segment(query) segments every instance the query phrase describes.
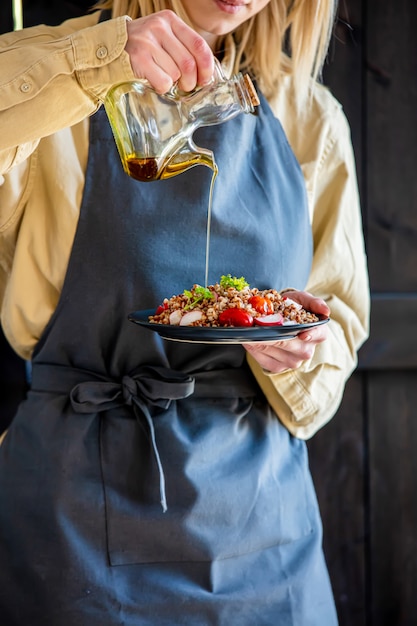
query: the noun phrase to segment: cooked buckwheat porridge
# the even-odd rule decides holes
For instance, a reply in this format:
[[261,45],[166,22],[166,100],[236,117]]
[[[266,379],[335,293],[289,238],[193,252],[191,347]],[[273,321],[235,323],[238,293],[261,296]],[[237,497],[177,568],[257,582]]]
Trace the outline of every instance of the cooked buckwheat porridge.
[[306,310],[300,305],[285,295],[273,289],[260,290],[256,288],[251,288],[243,277],[237,278],[228,275],[221,277],[220,282],[206,287],[195,284],[192,288],[170,298],[165,298],[154,314],[149,316],[149,321],[158,324],[206,327],[241,327],[258,325],[262,326],[303,324],[315,322],[319,320],[318,316]]

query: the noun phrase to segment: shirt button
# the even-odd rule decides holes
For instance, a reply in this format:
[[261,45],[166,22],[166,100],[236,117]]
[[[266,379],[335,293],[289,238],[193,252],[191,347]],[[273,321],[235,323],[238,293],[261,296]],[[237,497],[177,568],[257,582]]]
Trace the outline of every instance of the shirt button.
[[21,84],[20,89],[23,93],[26,93],[30,91],[32,87],[32,86],[29,82],[25,82]]
[[96,50],[96,54],[97,58],[102,59],[104,59],[108,54],[108,50],[105,46],[101,46]]

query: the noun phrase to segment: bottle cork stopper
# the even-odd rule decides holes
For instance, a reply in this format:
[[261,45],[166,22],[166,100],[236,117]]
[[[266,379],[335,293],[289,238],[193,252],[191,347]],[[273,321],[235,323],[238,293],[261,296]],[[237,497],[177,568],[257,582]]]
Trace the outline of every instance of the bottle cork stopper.
[[248,92],[251,103],[254,107],[259,106],[260,102],[259,98],[257,94],[256,90],[250,77],[248,74],[245,74],[243,78],[244,78],[244,82]]

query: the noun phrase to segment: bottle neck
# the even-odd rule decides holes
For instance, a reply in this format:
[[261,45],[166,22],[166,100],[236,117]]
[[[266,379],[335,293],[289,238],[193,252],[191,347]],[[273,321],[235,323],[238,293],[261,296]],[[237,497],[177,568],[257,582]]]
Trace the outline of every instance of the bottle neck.
[[235,87],[237,96],[242,107],[243,112],[250,113],[254,113],[254,108],[260,104],[260,102],[253,83],[249,75],[247,74],[237,73],[228,79],[224,73],[223,68],[219,60],[215,58],[213,78],[213,84],[233,84]]
[[233,76],[229,79],[225,77],[220,66],[216,64],[216,71],[210,84],[191,93],[182,96],[179,100],[185,118],[187,118],[190,124],[189,130],[196,127],[223,123],[241,113],[253,113],[255,108],[259,103],[256,91],[249,77],[240,73]]
[[255,109],[260,103],[256,90],[250,77],[248,74],[244,75],[240,73],[233,76],[231,80],[233,81],[235,86],[237,95],[242,107],[243,112],[249,113],[253,113]]

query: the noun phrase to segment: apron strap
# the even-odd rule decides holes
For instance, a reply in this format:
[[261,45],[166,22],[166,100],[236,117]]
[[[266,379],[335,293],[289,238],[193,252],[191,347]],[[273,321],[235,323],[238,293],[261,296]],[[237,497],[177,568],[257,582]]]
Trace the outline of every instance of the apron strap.
[[[93,383],[98,387],[93,386],[100,395],[105,388],[108,402],[114,400],[109,393],[110,387],[101,387],[100,383],[113,384],[112,390],[120,392],[123,385],[131,389],[131,379],[140,391],[154,404],[163,408],[168,408],[169,404],[165,407],[163,400],[175,400],[184,398],[190,395],[199,398],[227,398],[231,397],[252,398],[260,393],[259,387],[250,371],[242,368],[226,368],[200,371],[188,374],[160,366],[143,366],[128,375],[116,380],[90,370],[60,365],[43,363],[33,362],[31,377],[31,390],[69,395],[73,388],[84,382]],[[129,399],[129,393],[125,390],[124,398]],[[94,399],[94,411],[97,412],[97,403]],[[102,410],[108,410],[109,405]]]

